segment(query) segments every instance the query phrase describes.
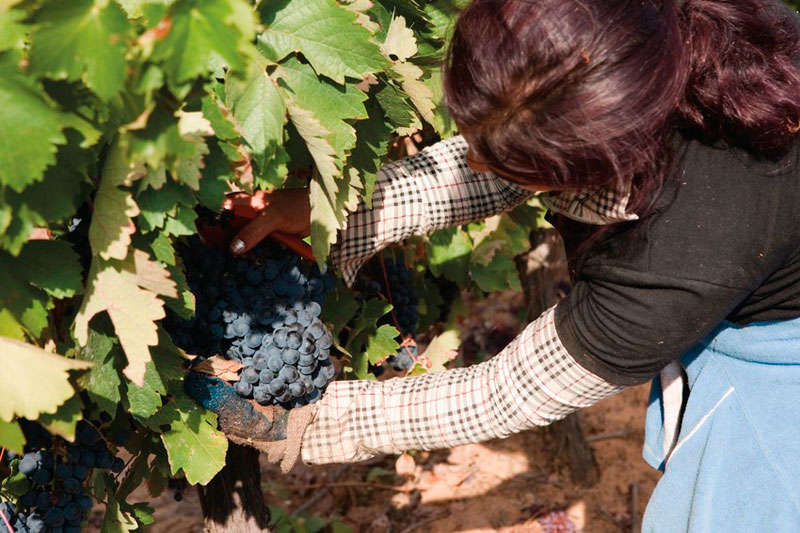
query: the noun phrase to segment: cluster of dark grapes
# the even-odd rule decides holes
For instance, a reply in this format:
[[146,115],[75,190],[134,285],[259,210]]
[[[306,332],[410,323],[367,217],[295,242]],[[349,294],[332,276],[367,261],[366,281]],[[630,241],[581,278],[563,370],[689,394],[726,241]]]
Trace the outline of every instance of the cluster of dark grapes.
[[196,312],[194,318],[182,320],[173,315],[166,318],[165,324],[176,344],[185,350],[202,358],[220,354],[243,365],[235,390],[242,397],[255,399],[260,405],[277,404],[289,408],[317,401],[323,389],[334,376],[335,370],[329,358],[333,340],[331,334],[319,317],[327,293],[335,287],[335,279],[329,273],[320,271],[317,267],[303,268],[297,255],[276,244],[262,243],[246,256],[233,258],[227,250],[204,247],[198,240],[189,240],[177,250],[186,266],[188,285],[196,297]]
[[78,533],[87,514],[93,506],[93,500],[85,491],[86,482],[93,469],[108,470],[117,474],[125,468],[123,460],[113,455],[97,429],[83,421],[78,423],[75,443],[70,443],[58,438],[54,438],[43,428],[34,422],[20,421],[27,440],[24,456],[19,457],[11,455],[9,464],[13,472],[17,471],[27,478],[30,485],[28,491],[17,500],[15,505],[11,502],[0,503],[0,533],[7,533],[9,524],[15,533]]

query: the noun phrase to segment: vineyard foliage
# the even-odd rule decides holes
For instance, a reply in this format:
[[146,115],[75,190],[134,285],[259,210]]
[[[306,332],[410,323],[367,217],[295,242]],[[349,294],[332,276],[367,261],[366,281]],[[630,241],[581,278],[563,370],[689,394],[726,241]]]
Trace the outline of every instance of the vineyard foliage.
[[[104,527],[111,531],[133,531],[150,520],[146,506],[125,501],[144,480],[152,496],[164,491],[169,477],[185,478],[190,484],[207,483],[224,465],[228,442],[217,428],[215,415],[202,409],[182,390],[186,353],[176,347],[160,323],[168,311],[189,319],[195,308],[175,242],[195,235],[198,205],[217,212],[227,191],[309,185],[312,208],[311,244],[320,264],[325,261],[350,211],[361,201],[369,202],[391,138],[425,128],[445,138],[455,133],[442,101],[440,66],[448,33],[463,0],[71,0],[0,0],[0,203],[0,448],[21,453],[26,441],[19,420],[32,420],[71,442],[80,419],[105,420],[102,431],[132,424],[135,435],[124,446],[133,458],[120,476],[99,472],[88,482],[94,496],[108,504]],[[439,277],[480,292],[519,286],[513,256],[525,250],[537,210],[523,206],[510,214],[416,238],[390,253],[415,268],[421,332],[440,321]],[[368,367],[397,352],[396,328],[378,322],[392,308],[383,296],[364,300],[340,283],[326,304],[322,315],[341,342],[334,345],[344,360],[343,377],[372,378]],[[442,368],[458,345],[454,314],[431,332],[432,342],[411,373]]]

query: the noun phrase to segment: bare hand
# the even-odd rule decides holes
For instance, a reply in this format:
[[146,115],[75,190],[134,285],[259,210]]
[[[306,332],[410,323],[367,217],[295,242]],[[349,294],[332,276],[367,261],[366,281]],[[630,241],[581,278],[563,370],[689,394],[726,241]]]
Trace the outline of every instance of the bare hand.
[[232,209],[234,213],[252,217],[253,212],[257,213],[256,217],[240,230],[231,243],[231,251],[238,255],[249,251],[270,234],[277,231],[305,238],[310,232],[310,214],[309,191],[305,188],[296,188],[271,191],[258,191],[252,195],[245,193],[234,193],[228,196],[223,204],[223,208]]

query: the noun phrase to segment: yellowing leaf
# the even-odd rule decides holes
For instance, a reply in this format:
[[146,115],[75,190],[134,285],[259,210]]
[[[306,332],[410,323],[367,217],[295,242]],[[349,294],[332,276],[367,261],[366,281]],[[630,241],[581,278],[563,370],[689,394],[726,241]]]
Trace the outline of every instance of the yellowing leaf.
[[406,26],[405,18],[401,16],[393,17],[388,29],[386,38],[380,49],[388,56],[394,56],[392,59],[404,61],[411,57],[417,53],[417,46],[416,39],[412,30]]
[[435,107],[433,100],[433,93],[421,79],[423,72],[421,68],[411,63],[406,62],[396,63],[393,67],[395,73],[399,75],[400,82],[404,90],[408,95],[424,120],[432,124],[434,121],[433,111]]
[[457,355],[460,344],[460,337],[458,329],[454,328],[450,328],[435,337],[429,344],[422,356],[426,357],[433,364],[428,370],[433,372],[445,369],[445,364],[454,359]]
[[86,369],[92,366],[85,362],[73,360],[47,352],[35,346],[4,337],[0,337],[0,366],[3,370],[0,374],[0,389],[2,396],[0,403],[0,419],[9,422],[15,417],[22,417],[35,420],[43,413],[55,413],[60,406],[74,395],[75,391],[69,380],[68,371]]
[[157,264],[140,258],[137,260],[134,253],[134,260],[123,263],[114,261],[107,262],[97,258],[93,260],[89,276],[89,284],[80,309],[75,319],[75,337],[81,345],[85,345],[88,339],[88,323],[97,314],[104,311],[108,313],[129,363],[123,372],[134,384],[142,386],[146,369],[146,363],[151,360],[150,347],[158,344],[157,326],[155,322],[165,316],[163,301],[151,289],[170,290],[177,294],[174,283],[170,284],[166,278],[166,271],[160,274],[155,273]]
[[155,261],[151,260],[149,256],[146,252],[136,249],[133,253],[133,263],[132,267],[138,281],[140,287],[171,298],[178,298],[177,285],[170,277],[168,270]]
[[89,232],[89,238],[93,252],[100,255],[104,259],[116,259],[123,260],[127,255],[132,235],[136,229],[132,218],[138,215],[140,211],[130,192],[122,190],[119,186],[129,184],[147,173],[143,165],[137,165],[129,162],[121,143],[115,143],[109,151],[102,178],[95,196],[94,211]]
[[214,355],[194,367],[194,370],[201,373],[217,377],[225,381],[231,382],[240,381],[240,376],[237,372],[242,369],[243,365],[236,361],[226,359],[218,355]]

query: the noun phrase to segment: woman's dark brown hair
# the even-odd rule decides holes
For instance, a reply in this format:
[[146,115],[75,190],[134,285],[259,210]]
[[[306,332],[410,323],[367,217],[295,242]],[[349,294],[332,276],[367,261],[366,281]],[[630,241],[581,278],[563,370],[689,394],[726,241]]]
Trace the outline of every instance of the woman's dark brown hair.
[[454,120],[467,133],[472,151],[491,167],[527,183],[569,189],[581,189],[633,182],[633,210],[647,205],[667,174],[672,157],[670,138],[676,130],[709,143],[722,141],[760,156],[776,156],[789,149],[800,126],[800,35],[796,14],[774,0],[474,0],[457,21],[445,69],[445,97]]

